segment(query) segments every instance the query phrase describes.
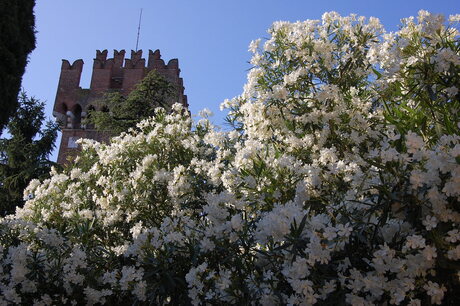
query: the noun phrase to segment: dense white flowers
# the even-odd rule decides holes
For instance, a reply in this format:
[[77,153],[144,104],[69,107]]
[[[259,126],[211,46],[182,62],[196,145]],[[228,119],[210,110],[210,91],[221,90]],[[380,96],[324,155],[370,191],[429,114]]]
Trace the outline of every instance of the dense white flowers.
[[247,83],[241,96],[223,102],[234,130],[224,133],[211,124],[208,109],[201,113],[202,119],[195,124],[178,104],[170,114],[159,108],[156,116],[140,123],[137,130],[122,134],[107,144],[82,139],[83,152],[72,167],[60,173],[53,169],[51,178],[42,182],[33,181],[23,193],[28,203],[14,215],[0,220],[0,304],[168,304],[310,305],[315,303],[360,305],[389,304],[421,305],[425,302],[455,304],[459,288],[460,232],[460,123],[458,119],[460,76],[458,16],[450,16],[447,26],[443,16],[421,11],[417,18],[406,18],[398,32],[386,34],[378,19],[353,15],[344,17],[335,12],[325,13],[320,21],[274,23],[265,42],[255,39],[248,48],[254,53]]

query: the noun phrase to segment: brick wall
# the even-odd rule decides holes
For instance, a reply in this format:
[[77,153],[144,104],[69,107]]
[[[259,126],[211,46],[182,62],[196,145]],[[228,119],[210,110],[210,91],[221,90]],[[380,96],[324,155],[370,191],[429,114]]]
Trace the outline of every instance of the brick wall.
[[149,50],[149,55],[146,67],[146,61],[142,56],[142,50],[136,51],[131,51],[131,58],[125,60],[125,51],[114,50],[113,58],[107,58],[107,50],[97,51],[93,63],[93,70],[89,89],[81,89],[80,80],[84,62],[80,59],[71,64],[66,60],[62,61],[61,72],[54,106],[53,114],[60,123],[62,130],[62,140],[59,148],[58,163],[65,164],[70,157],[77,155],[80,149],[75,145],[75,141],[80,138],[88,138],[106,142],[110,139],[109,133],[102,133],[92,129],[86,129],[81,123],[90,107],[94,107],[94,102],[102,97],[105,92],[117,90],[125,95],[129,94],[134,88],[151,70],[155,70],[178,87],[178,102],[188,107],[187,98],[184,94],[183,80],[180,76],[179,64],[177,59],[172,59],[167,64],[163,61],[159,50],[153,51]]

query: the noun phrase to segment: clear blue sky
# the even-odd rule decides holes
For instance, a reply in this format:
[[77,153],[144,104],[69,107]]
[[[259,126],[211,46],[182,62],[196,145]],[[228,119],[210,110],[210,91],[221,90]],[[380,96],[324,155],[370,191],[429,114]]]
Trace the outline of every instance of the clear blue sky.
[[[143,7],[143,13],[139,49],[144,49],[144,55],[148,54],[148,49],[160,49],[164,60],[178,57],[191,112],[195,114],[206,107],[214,111],[214,122],[221,125],[224,115],[219,110],[220,103],[241,93],[249,66],[250,54],[247,50],[250,40],[267,37],[266,31],[273,22],[279,20],[293,21],[320,18],[325,11],[336,11],[343,15],[354,14],[378,17],[388,31],[396,30],[401,18],[416,15],[420,9],[447,15],[460,13],[460,1],[455,0],[419,1],[412,0],[362,1],[331,0],[327,1],[295,0],[179,0],[159,1],[155,0],[107,1],[83,0],[38,0],[35,9],[37,37],[37,47],[31,55],[23,80],[23,87],[29,94],[47,102],[46,115],[51,117],[61,66],[61,59],[67,59],[71,62],[81,58],[85,62],[81,84],[82,88],[88,88],[96,49],[108,49],[110,57],[114,49],[125,49],[129,58],[130,50],[135,48],[139,11]],[[52,158],[56,159],[56,152]]]

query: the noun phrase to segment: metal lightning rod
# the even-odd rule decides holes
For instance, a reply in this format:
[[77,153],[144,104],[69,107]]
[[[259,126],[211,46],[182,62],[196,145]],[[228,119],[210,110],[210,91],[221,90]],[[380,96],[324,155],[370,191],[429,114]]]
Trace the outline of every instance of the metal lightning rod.
[[138,27],[137,37],[136,44],[136,53],[138,50],[138,45],[140,33],[141,22],[142,14],[142,7],[140,10],[139,22]]

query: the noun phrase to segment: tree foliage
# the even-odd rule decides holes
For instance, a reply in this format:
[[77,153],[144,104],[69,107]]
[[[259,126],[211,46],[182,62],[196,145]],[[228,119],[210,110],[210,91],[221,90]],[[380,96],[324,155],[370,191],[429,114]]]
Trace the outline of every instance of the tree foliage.
[[0,114],[0,134],[7,122],[9,117],[13,114],[18,105],[17,98],[20,89],[22,77],[24,73],[28,55],[35,47],[35,18],[33,12],[35,0],[2,0],[0,3],[0,55],[1,60],[0,63],[0,104],[2,107]]
[[7,126],[10,137],[8,138],[0,139],[0,206],[1,216],[15,211],[15,207],[21,207],[24,203],[24,190],[32,179],[43,179],[49,176],[50,169],[54,163],[49,161],[48,157],[54,147],[58,129],[57,125],[51,122],[47,122],[45,129],[42,126],[45,119],[44,112],[44,103],[39,101],[32,97],[29,98],[24,92],[20,94],[18,103],[19,107],[15,113],[10,119]]
[[457,79],[460,69],[458,14],[449,18],[420,11],[418,17],[406,19],[398,32],[387,34],[377,19],[325,13],[321,19],[293,23],[276,21],[269,31],[270,36],[262,45],[260,40],[251,43],[253,69],[241,95],[223,103],[229,110],[228,119],[235,129],[222,133],[205,117],[194,124],[179,104],[170,112],[158,107],[154,115],[106,144],[82,140],[82,154],[68,170],[53,173],[49,179],[32,181],[25,192],[32,197],[13,217],[0,220],[0,265],[5,276],[0,279],[0,301],[6,303],[52,302],[56,303],[194,305],[460,305],[460,146]]
[[131,128],[135,128],[140,121],[154,115],[156,107],[161,107],[170,110],[175,98],[176,87],[153,69],[140,83],[136,85],[135,89],[130,93],[126,97],[119,92],[114,92],[106,94],[103,99],[97,101],[96,105],[98,110],[93,110],[89,112],[89,117],[87,122],[94,125],[98,130],[105,131],[110,131],[117,135]]

